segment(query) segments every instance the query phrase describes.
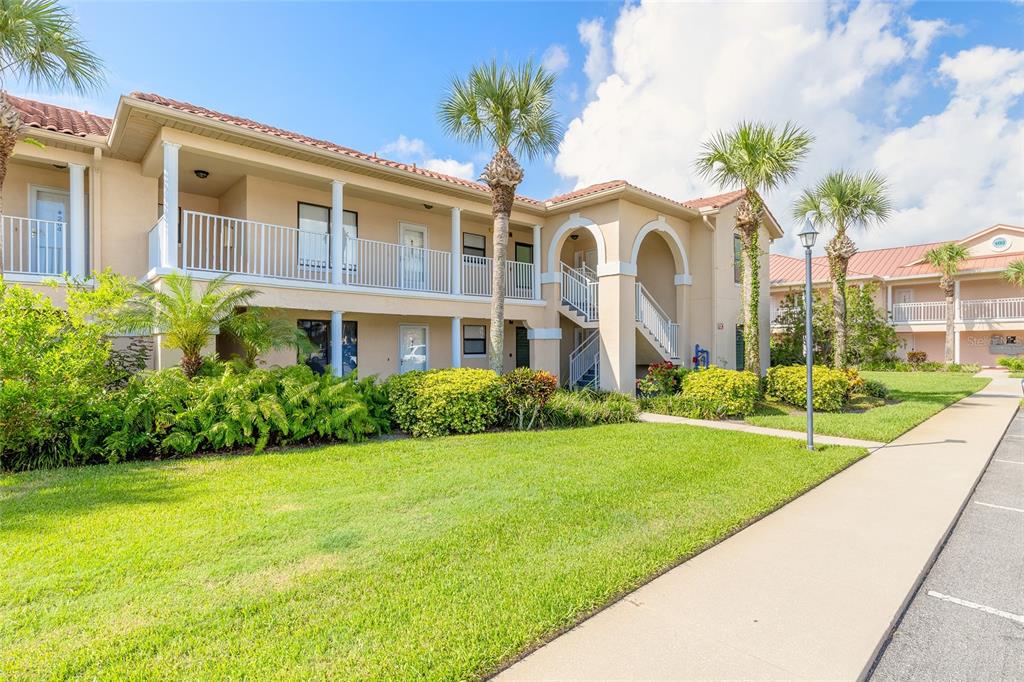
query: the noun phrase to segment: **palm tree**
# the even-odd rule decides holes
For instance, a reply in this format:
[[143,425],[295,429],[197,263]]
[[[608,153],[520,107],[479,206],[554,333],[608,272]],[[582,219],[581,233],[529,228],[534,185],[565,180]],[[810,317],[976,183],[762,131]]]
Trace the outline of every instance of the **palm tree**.
[[248,367],[255,368],[258,357],[272,350],[288,348],[294,348],[302,354],[308,354],[314,350],[314,346],[304,331],[297,327],[295,323],[284,318],[269,315],[265,308],[251,308],[246,311],[233,316],[225,323],[225,327],[234,335],[244,350],[243,360]]
[[1007,267],[1003,274],[1003,277],[1012,284],[1024,288],[1024,258],[1020,258],[1011,262]]
[[945,294],[946,309],[945,364],[952,364],[955,358],[954,347],[955,307],[954,299],[956,278],[959,272],[959,265],[969,257],[968,250],[962,245],[951,242],[933,248],[925,253],[926,260],[941,273],[940,286]]
[[830,227],[834,234],[826,246],[832,289],[832,309],[834,321],[833,365],[838,368],[845,367],[847,335],[846,320],[846,282],[849,261],[857,251],[857,247],[848,234],[848,230],[883,223],[890,216],[892,209],[885,178],[874,171],[861,174],[839,170],[827,174],[813,189],[805,189],[795,203],[793,213],[798,220],[810,219],[816,227]]
[[[73,14],[53,0],[0,0],[0,191],[2,191],[9,160],[24,126],[21,114],[8,99],[4,80],[9,78],[28,86],[43,86],[57,90],[66,88],[82,93],[96,89],[104,82],[104,69],[101,61],[88,47],[79,34]],[[4,251],[3,233],[0,229],[0,255]],[[39,145],[36,140],[26,139],[31,143]],[[4,269],[0,260],[0,275]],[[0,215],[4,209],[0,201]]]
[[220,327],[229,327],[232,317],[236,315],[236,308],[247,305],[259,293],[252,289],[227,285],[227,274],[211,280],[201,293],[197,293],[191,276],[178,273],[171,273],[163,277],[160,288],[148,282],[135,285],[136,296],[128,302],[119,316],[118,326],[125,332],[151,332],[163,336],[162,344],[165,348],[181,350],[182,354],[181,368],[187,377],[194,377],[201,367],[203,351],[210,338],[217,334]]
[[544,154],[557,152],[562,127],[553,108],[554,75],[528,61],[515,68],[492,61],[472,68],[465,79],[454,78],[439,108],[439,119],[446,132],[458,140],[474,144],[487,144],[495,150],[480,179],[487,184],[492,193],[493,249],[492,293],[490,331],[490,366],[497,373],[503,368],[505,277],[509,221],[517,187],[523,180],[523,170],[513,153],[523,155],[532,160]]
[[759,319],[760,282],[759,277],[759,232],[765,210],[762,193],[767,193],[793,177],[813,141],[813,135],[788,121],[780,131],[776,126],[759,122],[740,122],[733,131],[720,131],[702,145],[702,150],[695,163],[698,174],[713,181],[720,189],[743,188],[746,193],[737,210],[735,224],[742,246],[742,285],[744,300],[745,367],[760,374]]

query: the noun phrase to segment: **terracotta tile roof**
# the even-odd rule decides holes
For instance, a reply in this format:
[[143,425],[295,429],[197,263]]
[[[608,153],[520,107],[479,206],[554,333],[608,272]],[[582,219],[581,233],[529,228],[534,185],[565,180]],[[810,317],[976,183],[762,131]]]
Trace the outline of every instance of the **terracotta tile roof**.
[[80,137],[84,137],[88,135],[105,136],[109,133],[112,123],[112,119],[86,112],[6,94],[6,98],[21,114],[23,122],[27,126]]
[[614,180],[595,184],[566,193],[549,198],[545,203],[550,204],[556,204],[595,194],[604,191],[630,185],[625,180]]
[[[151,93],[133,92],[130,97],[179,111],[199,116],[317,148],[341,154],[352,158],[375,163],[390,168],[413,173],[425,177],[444,181],[473,190],[490,193],[490,189],[483,184],[419,167],[414,164],[401,163],[362,152],[327,141],[318,139],[264,124],[248,119],[237,117],[192,104],[167,98]],[[539,206],[541,202],[531,198],[517,195],[517,200]]]
[[684,206],[694,209],[707,208],[720,208],[732,203],[744,197],[746,193],[746,189],[742,189],[734,191],[706,197],[702,197],[682,202]]

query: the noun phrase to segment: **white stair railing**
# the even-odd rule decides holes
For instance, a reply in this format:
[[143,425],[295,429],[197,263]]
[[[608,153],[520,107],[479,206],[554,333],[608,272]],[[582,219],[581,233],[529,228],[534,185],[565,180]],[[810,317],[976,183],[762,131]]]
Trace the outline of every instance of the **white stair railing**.
[[165,218],[162,214],[148,233],[147,239],[148,243],[148,261],[150,270],[160,267],[163,263],[162,252],[163,246],[162,233],[164,229]]
[[588,321],[598,320],[598,289],[596,277],[590,275],[584,270],[577,270],[561,262],[561,302],[577,311]]
[[593,379],[587,384],[597,388],[600,384],[600,350],[599,335],[595,330],[575,349],[569,354],[569,372],[568,383],[570,387],[578,387],[581,381],[586,375],[591,374]]
[[636,320],[654,339],[671,358],[678,358],[678,327],[653,298],[641,282],[636,282]]
[[3,233],[2,250],[0,257],[4,272],[39,275],[58,275],[67,271],[66,224],[62,222],[17,217],[4,215],[0,217],[0,229]]

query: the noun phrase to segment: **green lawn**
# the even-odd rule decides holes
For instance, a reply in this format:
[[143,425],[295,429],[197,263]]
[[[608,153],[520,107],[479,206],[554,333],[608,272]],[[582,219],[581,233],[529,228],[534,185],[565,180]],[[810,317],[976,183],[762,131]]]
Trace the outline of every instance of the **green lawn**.
[[670,425],[630,424],[575,430],[379,442],[272,453],[0,475],[0,678],[61,678],[464,679],[479,676],[619,594],[789,500],[864,455],[863,449],[828,447],[809,455],[800,441]]
[[[877,380],[886,384],[892,392],[891,403],[864,410],[838,413],[815,412],[814,432],[820,434],[887,442],[892,440],[949,405],[983,388],[991,379],[956,373],[928,372],[861,372],[863,378]],[[749,423],[761,426],[801,431],[805,430],[806,411],[777,404],[762,405],[756,414],[746,419]]]

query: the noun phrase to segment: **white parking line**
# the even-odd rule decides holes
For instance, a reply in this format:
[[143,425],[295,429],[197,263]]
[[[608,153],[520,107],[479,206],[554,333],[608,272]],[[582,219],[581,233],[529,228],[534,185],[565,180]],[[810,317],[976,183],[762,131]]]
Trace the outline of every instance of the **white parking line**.
[[978,501],[976,501],[973,503],[983,506],[1005,510],[1014,511],[1020,513],[1024,513],[1024,509],[987,503]]
[[1016,464],[1020,465],[1024,465],[1024,461],[1020,461],[1001,459],[995,458],[992,460],[996,462]]
[[1019,623],[1024,624],[1024,615],[1020,615],[950,596],[929,589],[927,594],[932,597],[963,606],[1008,619]]

